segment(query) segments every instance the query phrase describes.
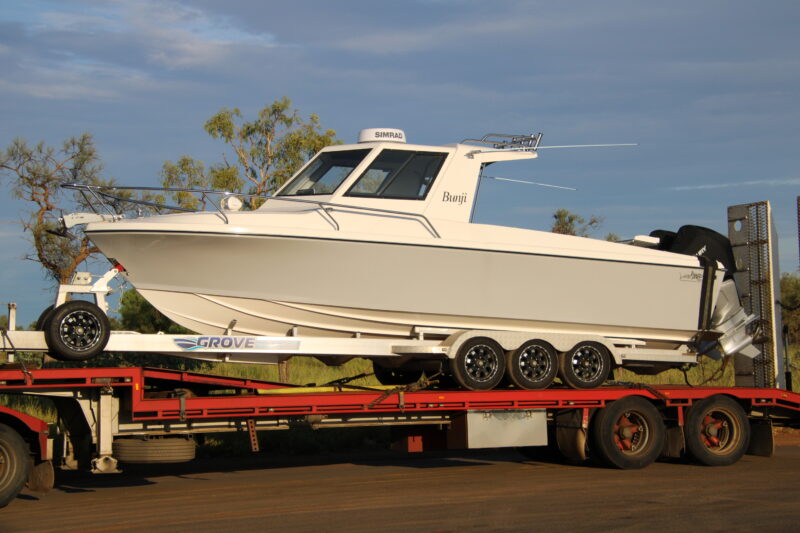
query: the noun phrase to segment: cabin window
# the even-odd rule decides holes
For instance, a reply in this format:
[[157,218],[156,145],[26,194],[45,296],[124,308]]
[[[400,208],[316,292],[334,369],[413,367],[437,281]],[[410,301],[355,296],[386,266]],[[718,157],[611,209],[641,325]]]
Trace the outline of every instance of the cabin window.
[[334,151],[321,153],[296,177],[282,190],[276,196],[328,195],[332,194],[369,152],[369,148],[356,150]]
[[376,197],[396,199],[410,199],[421,200],[425,198],[447,155],[446,153],[432,152],[416,152],[404,150],[384,149],[375,159],[349,190],[346,196],[365,197]]

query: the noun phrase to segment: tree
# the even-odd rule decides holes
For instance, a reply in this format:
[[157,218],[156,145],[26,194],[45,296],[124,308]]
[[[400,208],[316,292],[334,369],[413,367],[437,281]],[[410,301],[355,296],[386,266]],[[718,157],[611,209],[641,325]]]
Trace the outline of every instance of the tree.
[[[66,140],[59,151],[40,142],[31,148],[24,139],[17,138],[0,155],[0,176],[12,177],[12,190],[15,197],[32,203],[33,207],[21,222],[24,229],[29,235],[34,251],[24,258],[39,262],[51,278],[58,283],[68,282],[79,265],[99,251],[79,229],[77,238],[71,239],[59,234],[64,192],[60,186],[67,183],[106,184],[100,177],[102,166],[90,134],[85,134]],[[86,207],[86,199],[76,199],[78,206]]]
[[785,273],[781,276],[780,285],[780,306],[782,309],[782,319],[783,325],[787,328],[790,344],[795,344],[800,342],[800,273]]
[[124,292],[121,297],[119,310],[121,327],[125,330],[151,334],[160,332],[172,334],[181,334],[190,333],[188,330],[176,324],[159,312],[133,288]]
[[[207,172],[203,162],[184,155],[175,164],[168,160],[163,164],[161,175],[162,186],[172,188],[223,190],[234,192],[240,191],[243,186],[243,180],[239,177],[237,166],[214,165]],[[172,193],[173,199],[177,202],[178,206],[190,209],[205,209],[205,200],[191,193],[177,191]]]
[[553,215],[554,221],[551,228],[551,232],[555,233],[588,237],[591,231],[597,229],[602,223],[603,219],[601,217],[591,216],[588,222],[578,214],[572,213],[567,209],[563,208],[558,208]]
[[[223,152],[223,163],[214,165],[206,172],[203,162],[184,155],[176,163],[165,161],[162,171],[162,184],[166,187],[224,190],[262,196],[272,192],[282,185],[306,160],[325,146],[337,143],[335,130],[330,129],[322,131],[319,118],[316,114],[311,114],[306,122],[286,96],[261,109],[254,121],[246,121],[238,108],[223,108],[204,123],[204,128],[212,138],[224,141],[232,150],[236,158],[233,164]],[[195,208],[201,207],[197,199],[185,193],[176,192],[172,196],[182,207]]]

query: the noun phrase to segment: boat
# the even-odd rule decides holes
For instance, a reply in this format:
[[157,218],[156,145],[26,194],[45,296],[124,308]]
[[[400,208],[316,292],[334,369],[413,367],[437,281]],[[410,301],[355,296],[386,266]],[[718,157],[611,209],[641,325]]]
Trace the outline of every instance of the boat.
[[[676,232],[659,231],[621,243],[536,230],[474,223],[473,216],[478,189],[486,166],[500,162],[536,160],[543,135],[490,135],[443,146],[409,144],[402,130],[375,128],[361,131],[358,143],[325,147],[270,197],[254,200],[243,195],[220,192],[209,210],[136,217],[101,216],[85,225],[85,234],[114,263],[123,266],[126,276],[144,298],[173,321],[199,334],[392,338],[412,339],[422,330],[447,332],[467,330],[504,331],[599,336],[658,347],[683,348],[695,354],[709,341],[720,342],[736,322],[738,334],[729,336],[727,352],[737,351],[750,343],[741,333],[742,313],[731,274],[730,243],[718,233],[690,225]],[[98,197],[111,194],[107,189],[73,186]],[[245,202],[258,208],[240,209]],[[210,200],[210,191],[197,191]]]

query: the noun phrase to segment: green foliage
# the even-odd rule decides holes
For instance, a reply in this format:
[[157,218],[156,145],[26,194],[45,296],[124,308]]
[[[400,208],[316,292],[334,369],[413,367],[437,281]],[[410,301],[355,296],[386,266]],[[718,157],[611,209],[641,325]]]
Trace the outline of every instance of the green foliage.
[[789,344],[798,344],[800,341],[800,275],[797,273],[784,273],[781,278],[780,283],[780,301],[782,305],[782,320],[784,325],[788,330]]
[[128,331],[135,331],[148,334],[161,332],[172,334],[180,334],[189,333],[189,331],[173,322],[158,311],[135,290],[131,289],[124,292],[121,297],[119,311],[121,328]]
[[[59,283],[67,282],[80,264],[98,251],[77,228],[77,238],[71,239],[54,234],[60,227],[59,217],[65,202],[63,190],[60,186],[67,183],[79,183],[99,185],[108,184],[100,178],[101,166],[91,135],[85,134],[66,140],[59,151],[41,142],[31,147],[25,140],[17,138],[0,155],[0,177],[10,178],[14,197],[31,203],[32,207],[21,222],[31,241],[34,251],[24,258],[40,263],[50,278]],[[77,205],[85,207],[86,199],[76,198]]]
[[[284,97],[263,108],[255,120],[246,121],[238,108],[223,108],[204,123],[204,129],[213,138],[221,140],[232,150],[235,157],[232,162],[223,154],[224,163],[212,165],[207,171],[203,162],[184,155],[177,162],[165,161],[161,172],[161,182],[164,187],[189,189],[218,190],[262,196],[274,191],[296,172],[308,158],[327,145],[338,143],[334,129],[322,130],[318,115],[312,114],[305,121],[292,106],[291,99]],[[171,193],[178,206],[193,209],[205,209],[204,201],[190,193],[176,191]],[[246,202],[252,207],[257,207],[258,202]]]
[[[311,156],[325,146],[336,143],[336,132],[330,129],[322,131],[318,115],[311,114],[308,120],[303,120],[289,98],[284,97],[261,109],[254,121],[245,121],[240,110],[224,108],[207,120],[204,126],[207,133],[212,137],[223,141],[235,152],[237,163],[250,187],[248,193],[256,195],[262,195],[273,191],[281,185]],[[226,157],[225,166],[230,166]]]
[[553,217],[554,221],[551,228],[551,232],[555,233],[588,237],[590,232],[600,227],[603,220],[601,217],[593,216],[587,222],[583,217],[564,208],[559,208],[554,212]]
[[[175,163],[167,161],[163,164],[161,175],[162,187],[173,188],[232,191],[240,192],[245,182],[239,177],[238,168],[234,166],[214,165],[207,171],[203,162],[184,155]],[[198,210],[205,208],[205,200],[190,193],[179,191],[175,191],[170,194],[179,207]]]

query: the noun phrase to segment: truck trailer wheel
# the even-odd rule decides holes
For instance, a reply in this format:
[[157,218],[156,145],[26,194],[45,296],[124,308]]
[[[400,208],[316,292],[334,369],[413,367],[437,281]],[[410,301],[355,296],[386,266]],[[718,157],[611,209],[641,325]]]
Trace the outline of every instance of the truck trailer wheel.
[[27,482],[31,466],[31,462],[27,444],[17,432],[8,426],[0,423],[0,508],[4,507],[12,501]]
[[550,344],[540,340],[532,340],[525,343],[516,350],[507,353],[506,371],[512,383],[522,389],[534,390],[547,388],[553,382],[558,370],[558,354]]
[[505,374],[505,354],[501,346],[493,340],[485,337],[475,337],[462,344],[454,360],[451,361],[451,372],[453,377],[460,386],[469,390],[491,390],[499,384]]
[[611,367],[611,358],[607,348],[596,342],[587,341],[579,343],[561,356],[559,374],[566,384],[575,389],[591,389],[600,386],[608,377]]
[[122,438],[114,440],[112,447],[114,457],[123,463],[136,464],[175,463],[191,461],[196,457],[196,445],[193,439],[181,437],[166,437],[149,439],[137,438]]
[[45,340],[51,355],[57,359],[67,361],[80,361],[89,359],[101,353],[107,344],[110,334],[110,324],[107,316],[98,306],[90,302],[79,300],[75,300],[63,304],[52,310],[50,316],[46,318],[44,326]]
[[663,419],[658,410],[644,398],[636,396],[628,396],[615,401],[600,410],[595,417],[591,427],[592,439],[591,452],[596,452],[600,461],[606,465],[622,469],[636,469],[645,467],[658,458],[664,446],[665,430]]
[[750,438],[750,426],[745,412],[739,403],[727,396],[716,395],[699,401],[692,405],[687,415],[685,431],[687,449],[690,456],[702,464],[709,466],[724,466],[734,464],[743,456],[748,447]]

